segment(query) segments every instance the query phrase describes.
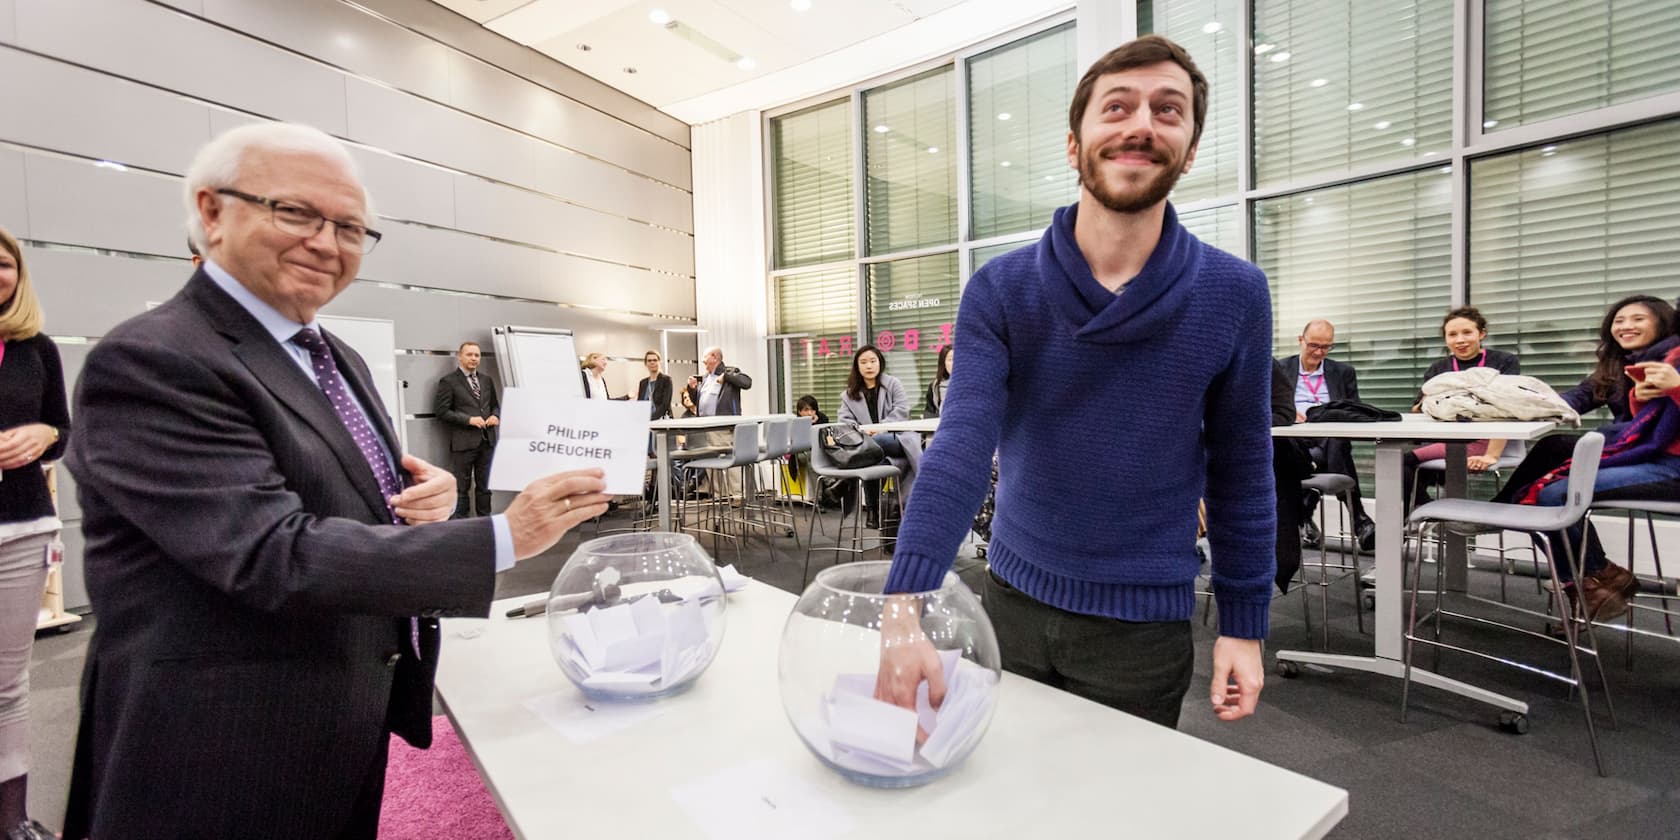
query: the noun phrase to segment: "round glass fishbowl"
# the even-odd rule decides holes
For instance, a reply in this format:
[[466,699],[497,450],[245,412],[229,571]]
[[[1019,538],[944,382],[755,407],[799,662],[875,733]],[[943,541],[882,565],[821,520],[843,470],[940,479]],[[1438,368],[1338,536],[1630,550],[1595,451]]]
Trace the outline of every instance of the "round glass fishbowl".
[[928,783],[952,771],[975,749],[987,729],[997,701],[1001,662],[994,630],[976,595],[953,573],[947,573],[939,589],[922,593],[883,595],[890,562],[858,562],[831,567],[821,572],[799,599],[784,628],[779,657],[780,692],[786,715],[803,742],[824,764],[854,782],[875,787],[906,787]]
[[690,535],[664,532],[640,532],[602,537],[580,544],[562,568],[551,589],[546,612],[551,653],[563,672],[589,697],[610,700],[645,700],[681,692],[704,672],[720,648],[725,629],[726,592],[713,561]]

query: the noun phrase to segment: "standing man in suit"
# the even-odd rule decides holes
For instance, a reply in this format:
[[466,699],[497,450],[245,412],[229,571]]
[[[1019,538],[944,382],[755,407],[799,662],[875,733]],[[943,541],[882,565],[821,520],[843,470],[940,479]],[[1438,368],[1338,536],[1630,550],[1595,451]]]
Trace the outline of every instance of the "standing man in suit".
[[98,622],[86,658],[65,838],[374,838],[391,733],[421,748],[430,745],[433,678],[439,654],[438,616],[487,615],[498,572],[549,548],[571,527],[606,510],[599,470],[564,473],[533,481],[500,516],[446,523],[457,495],[450,474],[401,451],[363,359],[317,323],[316,313],[350,283],[380,235],[353,161],[340,143],[312,127],[260,122],[224,133],[198,152],[184,180],[190,234],[207,260],[173,299],[114,328],[89,353],[76,390],[74,416],[85,431],[68,452],[84,516],[86,585]]
[[[1278,365],[1294,384],[1296,423],[1305,422],[1307,409],[1336,400],[1359,400],[1356,373],[1350,365],[1327,358],[1334,346],[1334,327],[1328,320],[1316,319],[1307,324],[1298,338],[1300,353],[1280,361]],[[1375,523],[1364,511],[1349,439],[1326,439],[1310,440],[1310,454],[1316,466],[1315,473],[1336,473],[1353,477],[1355,484],[1348,497],[1358,541],[1363,550],[1373,550],[1375,537]],[[1315,543],[1321,538],[1312,522],[1319,499],[1317,492],[1307,491],[1302,493],[1301,520],[1309,530],[1308,541]]]
[[[685,405],[698,416],[737,416],[741,414],[740,391],[752,388],[752,379],[738,368],[724,365],[721,347],[713,346],[706,349],[703,355],[704,373],[689,376],[685,390]],[[729,448],[733,446],[734,436],[733,429],[718,429],[707,432],[707,447]],[[725,470],[727,490],[733,497],[741,493],[741,478],[734,470]]]
[[434,415],[449,427],[450,469],[455,479],[457,492],[454,518],[468,518],[474,515],[474,509],[469,507],[469,491],[478,516],[488,516],[491,511],[491,495],[487,482],[499,425],[499,395],[494,381],[488,376],[479,374],[482,354],[479,344],[470,341],[461,343],[457,353],[458,368],[440,379],[435,389]]

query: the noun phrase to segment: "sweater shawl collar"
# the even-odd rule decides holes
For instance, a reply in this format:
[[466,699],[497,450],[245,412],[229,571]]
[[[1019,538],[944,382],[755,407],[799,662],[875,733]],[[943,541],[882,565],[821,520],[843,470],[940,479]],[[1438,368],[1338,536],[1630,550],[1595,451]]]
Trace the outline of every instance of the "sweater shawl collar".
[[1036,264],[1041,280],[1060,317],[1073,329],[1077,339],[1103,344],[1127,343],[1152,338],[1169,322],[1177,317],[1187,302],[1202,259],[1201,243],[1178,223],[1175,209],[1168,203],[1159,242],[1140,273],[1127,284],[1120,295],[1110,291],[1096,280],[1073,235],[1078,204],[1059,208],[1037,248]]

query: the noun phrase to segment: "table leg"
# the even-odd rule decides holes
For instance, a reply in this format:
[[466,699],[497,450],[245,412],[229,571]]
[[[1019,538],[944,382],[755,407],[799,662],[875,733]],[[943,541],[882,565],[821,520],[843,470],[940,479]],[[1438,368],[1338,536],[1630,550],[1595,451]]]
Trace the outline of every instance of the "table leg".
[[[1445,571],[1445,586],[1448,591],[1467,592],[1467,537],[1448,532],[1445,536],[1445,548],[1443,560],[1446,564]],[[1467,494],[1467,443],[1460,441],[1447,442],[1446,450],[1443,498],[1465,498]]]
[[672,468],[670,452],[675,432],[668,430],[657,430],[655,434],[655,453],[657,462],[656,479],[657,486],[658,526],[661,531],[672,531],[672,508],[671,490],[672,478]]

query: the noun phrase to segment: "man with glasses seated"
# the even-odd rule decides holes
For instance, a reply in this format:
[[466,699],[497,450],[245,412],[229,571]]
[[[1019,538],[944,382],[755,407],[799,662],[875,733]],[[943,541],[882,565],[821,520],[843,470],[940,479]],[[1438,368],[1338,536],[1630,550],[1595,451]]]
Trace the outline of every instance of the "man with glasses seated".
[[[1337,400],[1358,400],[1357,377],[1352,366],[1327,357],[1334,347],[1334,327],[1328,320],[1316,319],[1307,324],[1298,338],[1301,353],[1278,361],[1279,368],[1294,382],[1296,422],[1305,422],[1305,412],[1313,406]],[[1353,477],[1356,483],[1348,498],[1359,544],[1363,551],[1374,549],[1375,523],[1364,511],[1349,439],[1313,439],[1309,445],[1316,473],[1335,473]],[[1316,545],[1322,537],[1313,523],[1319,495],[1316,491],[1303,491],[1301,518],[1308,543]]]

